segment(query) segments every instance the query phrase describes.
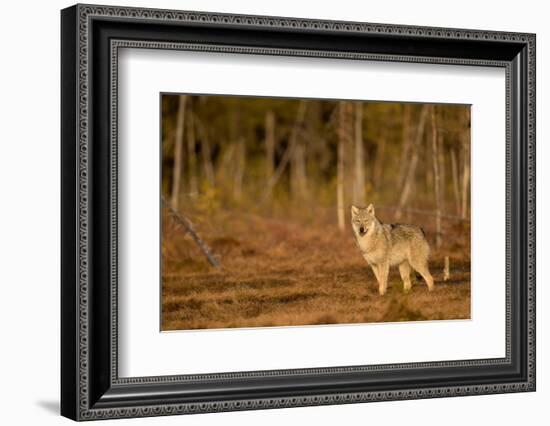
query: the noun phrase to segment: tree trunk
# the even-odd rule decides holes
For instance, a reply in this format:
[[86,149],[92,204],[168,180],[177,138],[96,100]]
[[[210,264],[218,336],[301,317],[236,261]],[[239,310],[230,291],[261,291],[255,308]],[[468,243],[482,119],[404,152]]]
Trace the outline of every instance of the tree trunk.
[[396,187],[401,189],[403,186],[407,171],[407,168],[402,165],[407,164],[407,160],[409,157],[412,142],[411,131],[411,110],[412,108],[410,104],[406,103],[403,105],[402,138],[402,148],[397,169],[399,172],[395,175],[397,176]]
[[264,200],[268,199],[274,187],[277,183],[294,154],[294,150],[299,131],[302,126],[304,121],[307,103],[303,100],[301,100],[298,106],[296,121],[292,130],[290,137],[289,144],[271,179],[266,186],[266,189],[264,193]]
[[291,166],[291,187],[292,195],[295,200],[303,200],[307,198],[308,191],[307,190],[306,157],[304,142],[300,141],[295,144],[293,151]]
[[202,122],[198,120],[198,117],[195,117],[195,122],[200,135],[201,153],[203,168],[206,180],[211,187],[215,187],[215,178],[214,169],[211,156],[211,151],[210,144],[207,131],[205,127]]
[[444,261],[443,281],[448,281],[450,278],[450,263],[449,256],[445,256]]
[[293,199],[302,200],[306,198],[307,194],[307,183],[305,159],[305,147],[303,139],[301,135],[304,123],[306,108],[305,101],[301,100],[298,109],[297,119],[292,130],[290,143],[291,149],[291,166],[290,170],[291,174],[291,192]]
[[225,148],[220,154],[220,159],[217,166],[217,181],[222,185],[226,185],[231,180],[233,168],[235,161],[235,143],[230,143],[229,141],[225,141]]
[[403,187],[399,201],[398,209],[396,211],[396,219],[400,219],[404,208],[408,201],[415,177],[419,154],[423,138],[426,119],[428,111],[428,106],[424,105],[421,111],[414,144],[411,146],[412,152]]
[[337,210],[338,226],[340,230],[345,230],[345,159],[346,147],[348,147],[353,139],[352,139],[349,119],[350,115],[350,103],[341,100],[338,104],[338,137],[337,160]]
[[434,190],[436,210],[436,247],[441,248],[442,233],[441,235],[441,195],[440,190],[441,182],[440,184],[439,157],[439,147],[436,122],[435,106],[432,105],[431,110],[432,142],[433,173],[434,179]]
[[445,158],[445,148],[443,136],[442,134],[438,133],[438,140],[439,162],[440,186],[440,200],[441,212],[446,211],[447,179],[446,165]]
[[[380,138],[378,142],[377,150],[376,155],[376,160],[374,165],[373,176],[373,184],[376,191],[380,192],[381,188],[382,180],[382,174],[384,166],[385,148],[386,148],[387,140],[386,136],[383,134]],[[400,170],[404,168],[400,167]]]
[[189,178],[189,195],[193,197],[197,196],[198,192],[197,173],[196,144],[195,135],[194,114],[192,108],[192,104],[189,102],[188,109],[187,139],[188,168]]
[[337,205],[338,225],[339,229],[343,231],[345,228],[344,196],[344,142],[341,138],[338,143],[337,175]]
[[246,163],[246,155],[245,142],[243,138],[240,138],[237,144],[236,154],[237,154],[235,174],[234,177],[234,195],[235,199],[240,200],[242,197],[242,185],[244,174],[245,167]]
[[182,160],[183,162],[182,153],[183,155],[184,132],[185,104],[186,99],[185,95],[180,95],[179,100],[176,128],[175,137],[174,160],[173,170],[172,185],[171,204],[174,209],[178,209],[179,203],[179,197],[181,190]]
[[470,159],[469,126],[469,112],[468,110],[465,121],[468,129],[466,134],[462,134],[461,137],[463,156],[463,164],[462,177],[461,184],[462,182],[461,207],[461,216],[464,220],[468,214],[469,192],[470,170]]
[[273,111],[269,111],[266,113],[265,124],[265,138],[266,160],[266,182],[269,183],[273,177],[274,169],[275,137],[275,117]]
[[353,202],[356,204],[365,205],[365,174],[364,165],[365,161],[364,157],[363,134],[362,130],[363,124],[363,106],[362,102],[355,102],[355,129],[354,133],[355,139],[355,149],[354,162],[355,168],[353,191]]
[[463,166],[461,184],[461,210],[460,214],[463,219],[466,218],[468,212],[469,190],[470,169],[469,160],[469,149],[466,145],[463,148]]
[[455,205],[456,213],[460,216],[461,208],[461,204],[459,186],[458,166],[457,164],[456,151],[453,147],[450,152],[451,160],[451,167],[454,198],[455,198]]

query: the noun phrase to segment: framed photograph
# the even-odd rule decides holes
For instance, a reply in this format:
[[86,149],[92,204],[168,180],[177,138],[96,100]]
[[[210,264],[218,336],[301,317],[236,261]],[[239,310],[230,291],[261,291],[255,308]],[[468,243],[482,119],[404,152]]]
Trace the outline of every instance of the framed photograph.
[[61,11],[62,87],[62,306],[61,413],[74,420],[86,420],[535,391],[535,34],[531,34],[86,5],[76,5]]

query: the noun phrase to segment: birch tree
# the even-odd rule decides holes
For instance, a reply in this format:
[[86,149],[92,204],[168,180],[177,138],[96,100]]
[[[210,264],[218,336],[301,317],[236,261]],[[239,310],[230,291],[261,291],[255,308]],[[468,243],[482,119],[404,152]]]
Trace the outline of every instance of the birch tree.
[[189,195],[192,197],[196,197],[198,193],[197,172],[196,142],[195,137],[194,112],[193,113],[192,103],[189,103],[188,107],[187,130],[187,150],[188,164],[189,186]]
[[240,137],[237,143],[236,150],[236,159],[234,179],[234,197],[239,201],[242,197],[242,186],[246,163],[246,151],[245,142],[244,138]]
[[295,122],[290,135],[288,146],[272,177],[266,186],[264,193],[264,200],[266,200],[282,175],[294,154],[294,149],[296,145],[296,141],[298,137],[298,133],[303,124],[305,116],[307,104],[305,100],[301,100],[299,103]]
[[402,145],[398,166],[398,172],[396,175],[396,188],[402,188],[403,186],[407,171],[407,168],[402,166],[407,163],[407,159],[409,156],[410,151],[412,142],[411,129],[411,123],[412,109],[411,104],[405,103],[403,106],[402,129],[401,139]]
[[[375,162],[373,168],[373,184],[377,191],[381,190],[382,179],[382,175],[385,164],[385,153],[387,141],[386,135],[382,131],[382,136],[378,139]],[[401,166],[399,170],[404,169]]]
[[291,177],[291,192],[294,199],[304,199],[307,195],[307,183],[305,159],[305,149],[304,140],[302,136],[302,132],[304,124],[306,109],[306,102],[302,100],[299,104],[297,118],[291,133],[290,139]]
[[420,146],[422,142],[424,135],[425,124],[429,108],[428,105],[424,105],[421,111],[415,139],[411,149],[411,157],[408,163],[408,167],[400,197],[398,207],[395,215],[397,220],[401,218],[403,210],[407,203],[411,192],[412,186],[414,182],[419,155]]
[[193,117],[200,136],[201,156],[203,169],[206,180],[211,187],[215,187],[215,176],[213,164],[212,162],[210,142],[207,130],[202,122],[197,117]]
[[273,176],[274,171],[275,153],[275,116],[272,110],[270,110],[266,113],[265,120],[265,140],[266,162],[266,182],[269,183]]
[[436,110],[434,104],[431,107],[431,125],[432,133],[431,137],[432,147],[432,157],[434,181],[434,190],[436,210],[436,247],[441,248],[441,192],[440,187],[441,187],[439,166],[440,166],[438,139],[436,123]]
[[338,226],[340,230],[345,230],[345,154],[347,150],[346,147],[349,146],[351,138],[350,134],[349,111],[349,107],[350,103],[345,101],[340,101],[338,104],[338,121],[337,125],[338,133],[337,158],[337,189],[337,210]]
[[172,182],[171,204],[174,209],[178,209],[179,203],[179,197],[181,190],[181,182],[183,155],[184,131],[184,127],[185,109],[186,99],[185,95],[180,95],[179,98],[175,136],[174,159]]
[[354,133],[355,139],[354,143],[355,147],[354,160],[354,169],[353,202],[356,204],[365,205],[365,172],[364,167],[365,161],[364,157],[363,136],[363,102],[355,102],[355,126]]
[[455,205],[456,214],[460,215],[461,211],[461,200],[459,186],[459,179],[457,159],[456,151],[454,148],[450,150],[451,167],[452,179],[452,183]]
[[462,165],[461,194],[461,218],[466,219],[468,211],[469,195],[470,171],[470,137],[469,114],[468,109],[464,114],[464,124],[467,131],[462,134],[460,138],[462,147],[463,157]]

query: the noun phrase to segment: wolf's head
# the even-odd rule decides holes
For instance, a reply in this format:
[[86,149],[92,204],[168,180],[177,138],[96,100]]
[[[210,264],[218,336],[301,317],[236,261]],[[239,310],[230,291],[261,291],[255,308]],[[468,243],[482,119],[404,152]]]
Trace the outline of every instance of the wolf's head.
[[375,215],[374,207],[371,203],[368,207],[364,208],[353,206],[351,208],[351,219],[352,227],[356,235],[363,237],[375,226],[377,222]]

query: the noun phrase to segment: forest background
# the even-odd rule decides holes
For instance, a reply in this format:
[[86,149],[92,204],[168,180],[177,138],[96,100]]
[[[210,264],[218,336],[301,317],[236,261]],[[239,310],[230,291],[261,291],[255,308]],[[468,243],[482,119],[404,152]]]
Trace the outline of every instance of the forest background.
[[[263,98],[232,96],[163,95],[161,100],[162,116],[162,187],[163,201],[162,254],[162,330],[182,329],[273,326],[470,318],[470,106],[462,105]],[[380,221],[410,223],[422,226],[432,247],[430,266],[438,291],[429,294],[419,281],[411,294],[404,294],[398,274],[392,270],[388,297],[379,298],[374,276],[356,248],[349,223],[351,204],[362,206],[373,203]]]

